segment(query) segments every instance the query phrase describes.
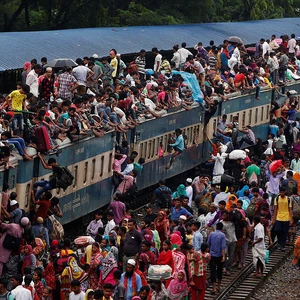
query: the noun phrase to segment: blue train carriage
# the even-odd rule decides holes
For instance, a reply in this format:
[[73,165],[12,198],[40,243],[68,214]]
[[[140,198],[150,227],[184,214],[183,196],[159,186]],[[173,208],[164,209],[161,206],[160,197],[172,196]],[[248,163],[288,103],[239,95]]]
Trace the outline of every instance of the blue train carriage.
[[[108,132],[101,138],[90,137],[59,147],[63,151],[58,157],[54,156],[60,165],[68,167],[74,177],[73,185],[69,186],[65,191],[61,189],[52,190],[52,195],[57,196],[60,200],[60,205],[63,212],[62,224],[66,224],[70,222],[86,215],[109,203],[111,199],[112,191],[112,184],[111,180],[112,172],[112,166],[114,155],[114,148],[115,140],[114,133]],[[35,180],[48,180],[52,173],[44,169],[39,159],[35,158]]]
[[[267,140],[268,131],[268,127],[270,119],[271,101],[274,92],[270,89],[265,89],[261,91],[260,98],[262,100],[255,100],[255,93],[248,94],[235,96],[231,97],[230,100],[221,103],[219,108],[208,124],[206,130],[207,135],[210,139],[214,139],[214,133],[217,133],[217,128],[218,120],[222,117],[223,113],[227,115],[227,119],[230,123],[234,116],[238,116],[239,129],[241,129],[247,125],[251,125],[251,126],[256,138],[260,138],[263,140]],[[206,156],[209,151],[211,151],[211,147],[207,141],[205,141],[204,146]],[[243,134],[239,133],[239,137]]]
[[[0,168],[0,205],[2,205],[2,193],[4,184],[8,184],[8,191],[9,193],[14,192],[16,191],[16,187],[18,170],[18,159],[15,157],[10,156],[10,163],[14,168],[5,169],[5,165],[1,165]],[[21,201],[21,207],[22,203],[22,199],[20,197],[20,201],[18,198],[19,204]]]
[[[142,172],[142,176],[138,176],[137,183],[139,190],[141,190],[155,184],[161,179],[166,179],[182,173],[193,168],[199,164],[202,157],[203,125],[201,121],[203,114],[201,106],[197,106],[188,111],[182,109],[169,112],[166,116],[160,118],[147,120],[136,127],[132,132],[132,137],[133,149],[139,153],[138,158],[143,157],[146,161]],[[186,139],[186,148],[180,156],[177,156],[169,171],[166,167],[169,162],[172,152],[168,152],[168,144],[170,139],[176,128],[181,128]],[[160,154],[163,150],[163,155]]]

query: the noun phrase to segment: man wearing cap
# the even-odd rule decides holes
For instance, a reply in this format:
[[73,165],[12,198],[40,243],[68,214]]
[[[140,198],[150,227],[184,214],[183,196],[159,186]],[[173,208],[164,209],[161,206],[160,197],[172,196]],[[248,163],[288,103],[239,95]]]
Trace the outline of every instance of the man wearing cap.
[[23,228],[25,228],[29,223],[29,218],[25,217],[21,219],[19,224],[12,223],[8,224],[0,222],[0,229],[2,233],[2,235],[0,238],[0,276],[2,275],[3,267],[3,265],[7,262],[12,251],[12,250],[8,249],[3,246],[3,243],[8,233],[10,235],[20,240],[18,241],[21,242],[22,232],[23,234]]
[[124,285],[126,289],[126,296],[127,294],[126,300],[131,300],[133,296],[137,296],[142,286],[141,277],[133,270],[135,270],[136,262],[134,259],[129,259],[126,265],[126,269],[124,273],[121,276],[121,281]]
[[11,211],[9,214],[6,209],[2,206],[1,207],[1,215],[2,213],[5,217],[5,218],[9,219],[9,223],[12,223],[19,224],[20,221],[22,217],[22,211],[19,207],[19,205],[17,201],[15,200],[11,200],[9,206],[10,204]]
[[193,194],[192,181],[194,181],[190,178],[187,178],[186,181],[186,193],[189,199],[188,205],[191,207],[192,203]]
[[44,219],[40,217],[38,217],[36,221],[36,224],[32,226],[32,233],[35,239],[36,238],[40,238],[46,242],[47,246],[51,245],[50,244],[49,239],[48,229],[42,224],[44,223]]
[[144,216],[144,220],[146,224],[151,224],[151,222],[152,222],[157,218],[157,214],[153,213],[153,210],[150,204],[148,204],[145,206],[146,210],[146,215]]
[[138,68],[138,72],[140,77],[140,80],[144,80],[145,78],[146,69],[145,71],[146,62],[145,57],[146,52],[143,48],[140,52],[140,54],[135,60],[135,62]]

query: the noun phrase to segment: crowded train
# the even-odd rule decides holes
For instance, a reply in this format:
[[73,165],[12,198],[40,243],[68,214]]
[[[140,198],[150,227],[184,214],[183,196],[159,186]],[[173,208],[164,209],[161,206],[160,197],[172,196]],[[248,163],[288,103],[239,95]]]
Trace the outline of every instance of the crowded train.
[[[270,40],[261,39],[256,45],[254,53],[249,53],[239,38],[233,36],[217,47],[212,40],[207,48],[200,42],[188,51],[185,44],[173,46],[173,56],[170,61],[161,55],[156,47],[150,51],[154,58],[153,69],[146,69],[146,52],[143,48],[133,61],[126,65],[115,49],[111,49],[109,56],[99,58],[97,54],[76,59],[76,63],[68,60],[63,68],[56,68],[43,57],[40,64],[34,59],[24,64],[24,69],[15,89],[1,98],[1,160],[0,181],[3,191],[1,195],[0,278],[0,299],[21,300],[78,299],[117,300],[204,299],[206,290],[206,274],[209,267],[213,296],[221,292],[223,276],[231,276],[232,268],[242,269],[246,267],[246,255],[251,247],[256,278],[263,277],[266,265],[267,247],[278,241],[278,249],[285,251],[286,245],[295,243],[294,267],[300,269],[300,240],[295,236],[300,212],[299,184],[300,176],[300,129],[298,85],[300,62],[297,58],[298,45],[294,35],[277,38],[273,35]],[[146,213],[139,217],[130,209],[137,192],[156,185],[151,202],[145,206]],[[63,225],[93,212],[93,219],[74,240],[64,235]],[[173,192],[165,180],[198,166],[200,174],[194,178],[186,178]]]

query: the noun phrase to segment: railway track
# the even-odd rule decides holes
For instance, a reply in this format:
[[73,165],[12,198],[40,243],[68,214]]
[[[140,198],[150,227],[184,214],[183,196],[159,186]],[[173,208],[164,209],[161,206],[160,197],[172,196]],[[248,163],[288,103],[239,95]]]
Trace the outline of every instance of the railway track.
[[[254,266],[252,260],[252,252],[253,251],[249,250],[246,258],[246,268],[239,270],[233,267],[230,276],[223,276],[222,285],[220,293],[213,295],[211,293],[212,287],[209,283],[207,286],[205,300],[210,300],[214,299],[221,300],[239,300],[243,299],[246,300],[251,298],[259,287],[261,287],[268,277],[274,273],[293,251],[293,246],[286,246],[286,251],[284,252],[278,249],[278,244],[276,241],[270,249],[269,247],[270,253],[269,261],[266,265],[266,269],[264,273],[264,276],[260,278],[253,275],[254,270]],[[300,233],[300,228],[298,226],[297,232],[298,236]]]

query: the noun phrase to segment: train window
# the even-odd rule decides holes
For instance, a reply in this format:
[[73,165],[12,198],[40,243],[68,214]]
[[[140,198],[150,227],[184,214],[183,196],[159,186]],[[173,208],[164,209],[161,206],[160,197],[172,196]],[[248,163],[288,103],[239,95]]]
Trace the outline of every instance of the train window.
[[[109,161],[108,172],[110,173],[112,169],[112,153],[110,153],[109,157]],[[103,158],[104,160],[104,157]]]
[[268,110],[270,109],[269,105],[267,105],[266,112],[266,120],[268,120],[270,116],[269,115],[270,111]]
[[91,178],[92,182],[94,179],[95,174],[95,170],[96,160],[94,159],[92,161]]
[[238,119],[238,123],[240,123],[239,117],[239,113],[236,113],[237,119]]
[[151,157],[153,158],[155,156],[155,152],[156,146],[155,139],[153,139],[152,142],[152,146]]
[[213,126],[213,133],[215,133],[217,128],[217,119],[214,119]]
[[252,110],[253,109],[249,110],[249,117],[248,124],[252,125],[251,124],[252,120]]
[[258,120],[258,108],[256,108],[255,113],[255,126],[257,124]]
[[78,166],[75,166],[74,169],[74,175],[73,188],[75,188],[77,184],[78,172]]
[[88,165],[88,162],[85,162],[84,169],[84,177],[83,184],[85,184],[87,180]]
[[263,121],[264,117],[264,107],[262,107],[261,110],[261,121]]
[[27,208],[29,206],[30,192],[31,188],[30,190],[30,184],[28,184],[26,185],[25,198],[25,207]]
[[152,140],[148,141],[148,150],[147,148],[148,152],[148,159],[152,158],[151,157],[152,147],[152,141],[150,141]]
[[233,115],[230,115],[229,118],[229,119],[231,123],[233,119]]
[[15,175],[12,175],[10,179],[10,181],[9,185],[10,189],[13,189],[15,186]]
[[100,161],[100,177],[104,176],[103,175],[104,165],[104,156],[101,156]]
[[244,110],[242,117],[242,125],[243,127],[247,124],[245,124],[246,118],[246,113]]
[[143,155],[143,153],[144,143],[140,143],[140,152],[141,158]]

